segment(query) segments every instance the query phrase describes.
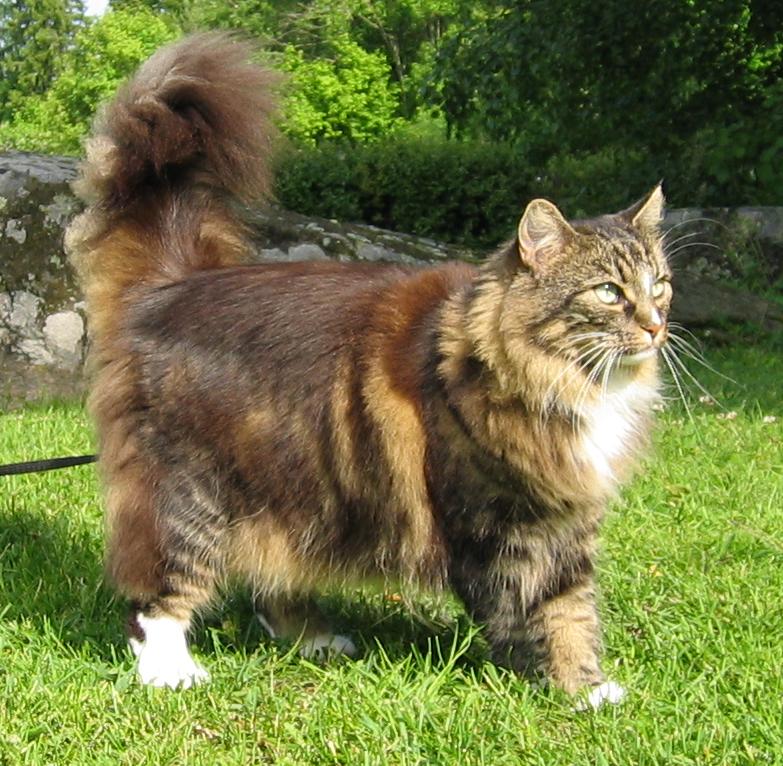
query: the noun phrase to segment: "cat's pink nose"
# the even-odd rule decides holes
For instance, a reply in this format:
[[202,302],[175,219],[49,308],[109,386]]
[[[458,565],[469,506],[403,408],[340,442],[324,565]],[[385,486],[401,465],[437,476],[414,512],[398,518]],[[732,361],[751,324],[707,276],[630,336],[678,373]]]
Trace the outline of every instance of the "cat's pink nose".
[[642,324],[642,328],[650,335],[651,342],[654,343],[658,340],[662,333],[665,325],[662,321],[651,320]]

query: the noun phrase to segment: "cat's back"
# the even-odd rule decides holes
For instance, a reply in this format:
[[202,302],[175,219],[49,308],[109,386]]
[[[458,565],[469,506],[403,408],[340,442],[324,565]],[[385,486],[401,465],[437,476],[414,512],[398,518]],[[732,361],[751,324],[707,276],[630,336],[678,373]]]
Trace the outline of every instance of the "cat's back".
[[139,338],[187,338],[190,343],[202,341],[213,345],[222,340],[249,350],[259,342],[280,349],[288,343],[302,344],[312,337],[324,338],[348,335],[355,338],[369,328],[392,331],[407,313],[418,316],[432,311],[455,290],[473,278],[474,270],[462,263],[426,268],[388,264],[325,262],[268,263],[198,272],[179,282],[144,292],[131,308],[130,322]]
[[140,293],[130,309],[128,332],[142,396],[156,408],[171,409],[178,398],[166,393],[187,388],[201,411],[230,408],[236,398],[257,403],[272,397],[279,408],[320,407],[331,386],[366,388],[368,371],[373,369],[385,379],[384,388],[418,400],[423,369],[433,352],[433,333],[442,306],[454,293],[470,285],[476,270],[465,264],[453,263],[427,268],[380,264],[313,262],[259,265],[204,271],[177,283]]

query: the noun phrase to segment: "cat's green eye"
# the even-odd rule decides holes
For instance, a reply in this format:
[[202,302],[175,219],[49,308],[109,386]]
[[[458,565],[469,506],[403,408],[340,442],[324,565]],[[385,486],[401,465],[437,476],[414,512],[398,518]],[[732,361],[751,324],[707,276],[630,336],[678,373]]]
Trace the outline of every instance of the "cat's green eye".
[[652,296],[655,298],[660,298],[664,294],[666,287],[666,281],[662,279],[654,283],[652,287]]
[[604,283],[594,288],[594,292],[601,302],[608,304],[615,304],[619,302],[623,294],[621,289],[616,285],[612,283]]

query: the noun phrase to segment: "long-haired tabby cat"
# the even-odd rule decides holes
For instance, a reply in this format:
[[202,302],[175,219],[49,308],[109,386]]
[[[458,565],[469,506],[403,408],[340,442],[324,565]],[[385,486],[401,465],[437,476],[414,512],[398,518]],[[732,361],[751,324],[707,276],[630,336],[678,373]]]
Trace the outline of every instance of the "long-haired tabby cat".
[[585,687],[593,704],[622,697],[621,687],[607,681],[599,666],[599,630],[593,575],[596,538],[605,509],[644,443],[658,389],[658,352],[666,339],[671,287],[658,229],[663,201],[660,187],[624,212],[569,224],[554,205],[538,198],[526,207],[515,239],[477,268],[459,263],[421,269],[379,264],[306,263],[245,265],[250,249],[237,204],[260,198],[268,189],[272,75],[249,62],[247,48],[223,35],[199,35],[159,51],[101,114],[89,144],[79,190],[90,205],[69,231],[69,243],[88,300],[93,376],[91,406],[99,432],[108,532],[108,572],[131,603],[130,633],[143,683],[185,687],[208,677],[187,651],[186,636],[193,614],[209,603],[224,577],[238,575],[253,585],[259,618],[271,634],[300,640],[303,651],[354,651],[350,638],[333,635],[312,597],[322,585],[380,578],[453,590],[481,625],[498,661],[538,674],[573,695]]

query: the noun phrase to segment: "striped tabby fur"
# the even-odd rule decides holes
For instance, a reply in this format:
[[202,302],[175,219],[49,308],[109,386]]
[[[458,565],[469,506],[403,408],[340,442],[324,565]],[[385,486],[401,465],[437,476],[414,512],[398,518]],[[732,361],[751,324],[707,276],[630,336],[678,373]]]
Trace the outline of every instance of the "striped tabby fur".
[[[260,199],[268,190],[273,76],[248,62],[249,49],[224,35],[195,36],[157,52],[98,119],[78,188],[90,205],[69,231],[69,243],[88,301],[93,376],[91,406],[99,434],[107,520],[108,572],[133,605],[130,623],[144,681],[159,682],[142,652],[151,635],[185,630],[225,577],[237,574],[252,584],[265,625],[275,634],[306,638],[329,634],[311,596],[324,585],[381,578],[453,590],[482,625],[498,660],[545,676],[568,693],[603,683],[593,576],[596,538],[604,512],[647,440],[650,410],[658,391],[657,350],[664,343],[671,288],[657,229],[663,202],[660,188],[622,213],[568,223],[551,203],[536,199],[527,206],[516,237],[477,268],[459,263],[424,269],[379,264],[305,263],[245,265],[250,251],[236,203]],[[203,672],[185,660],[168,685],[199,680]]]

